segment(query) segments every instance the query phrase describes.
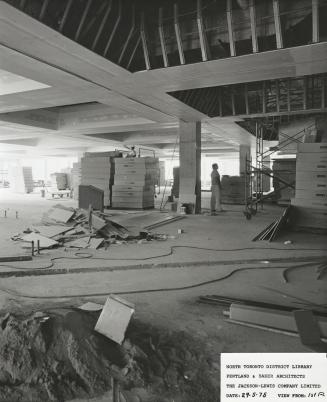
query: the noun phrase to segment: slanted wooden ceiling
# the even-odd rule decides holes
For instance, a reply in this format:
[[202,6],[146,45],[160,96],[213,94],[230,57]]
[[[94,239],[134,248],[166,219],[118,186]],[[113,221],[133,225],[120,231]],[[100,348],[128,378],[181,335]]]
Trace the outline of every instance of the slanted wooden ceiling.
[[[321,73],[327,71],[327,43],[320,43],[289,49],[282,49],[269,52],[170,68],[132,73],[120,67],[72,41],[1,1],[0,6],[0,69],[48,85],[45,88],[0,96],[0,117],[1,122],[0,139],[17,139],[32,135],[42,138],[44,144],[45,138],[60,140],[72,149],[90,148],[99,144],[115,146],[119,142],[124,142],[124,133],[129,132],[128,142],[136,141],[141,131],[147,132],[147,144],[151,144],[151,131],[155,140],[153,145],[159,142],[158,136],[167,134],[173,130],[177,132],[179,120],[192,121],[202,121],[203,131],[211,133],[217,140],[217,144],[225,143],[236,148],[239,144],[250,144],[253,138],[247,131],[235,123],[236,118],[211,119],[167,94],[168,91],[275,78],[291,77]],[[52,113],[58,124],[50,130],[42,122],[48,119],[47,112]],[[97,134],[116,133],[115,138],[104,138]],[[36,123],[32,134],[26,127],[33,127],[33,118]],[[22,116],[15,112],[28,111]],[[52,146],[56,142],[51,140]]]

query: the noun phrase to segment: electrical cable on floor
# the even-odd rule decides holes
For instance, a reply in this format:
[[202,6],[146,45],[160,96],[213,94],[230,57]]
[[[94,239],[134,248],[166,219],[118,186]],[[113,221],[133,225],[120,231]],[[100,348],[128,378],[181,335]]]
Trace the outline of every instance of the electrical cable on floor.
[[[279,269],[285,269],[285,267],[245,267],[243,268],[238,268],[221,277],[197,283],[190,285],[168,288],[149,289],[118,291],[113,292],[109,292],[118,295],[128,295],[137,294],[152,293],[163,292],[180,291],[187,290],[199,287],[216,283],[227,279],[231,277],[236,273],[248,270],[256,270]],[[0,291],[1,291],[11,296],[23,298],[27,299],[42,300],[65,299],[82,298],[93,297],[108,296],[108,292],[90,293],[86,294],[63,295],[41,296],[23,294],[13,290],[0,287]],[[304,299],[300,299],[294,296],[288,296],[301,301],[302,300],[307,307],[309,305],[326,309],[327,305],[318,304],[310,302]],[[308,266],[310,264],[303,264],[298,266],[299,268]],[[282,292],[278,292],[284,295],[287,295]],[[265,289],[272,290],[276,290],[269,288]]]
[[[326,251],[326,249],[314,248],[316,249],[308,249],[304,248],[298,249],[288,249],[272,247],[249,247],[229,249],[216,249],[193,246],[183,245],[175,245],[170,247],[169,251],[165,253],[156,255],[155,256],[126,258],[116,257],[95,257],[92,253],[86,252],[81,252],[81,251],[74,253],[75,257],[65,256],[54,257],[50,258],[50,263],[46,266],[35,268],[22,268],[17,266],[5,264],[0,264],[0,267],[4,267],[9,268],[20,270],[40,270],[49,269],[55,266],[54,261],[63,259],[72,260],[78,260],[87,259],[109,261],[145,261],[170,256],[174,254],[174,250],[181,248],[195,249],[198,250],[218,252],[234,252],[238,251],[259,250],[289,251]],[[304,256],[303,259],[317,258],[326,259],[327,255],[325,256]],[[217,260],[217,265],[219,262]]]

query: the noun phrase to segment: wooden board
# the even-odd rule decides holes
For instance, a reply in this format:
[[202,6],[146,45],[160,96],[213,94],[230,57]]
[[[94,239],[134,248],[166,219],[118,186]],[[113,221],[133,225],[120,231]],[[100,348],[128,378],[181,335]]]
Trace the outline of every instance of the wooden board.
[[22,240],[26,242],[30,242],[34,241],[35,248],[37,247],[37,243],[39,240],[40,244],[40,248],[49,248],[59,244],[58,243],[58,242],[36,233],[31,233],[22,237]]
[[[279,329],[293,332],[297,332],[297,326],[294,318],[292,313],[284,311],[277,310],[237,304],[232,304],[230,308],[230,319],[237,321],[245,322]],[[317,316],[318,324],[320,331],[322,337],[327,337],[327,318],[325,317]]]

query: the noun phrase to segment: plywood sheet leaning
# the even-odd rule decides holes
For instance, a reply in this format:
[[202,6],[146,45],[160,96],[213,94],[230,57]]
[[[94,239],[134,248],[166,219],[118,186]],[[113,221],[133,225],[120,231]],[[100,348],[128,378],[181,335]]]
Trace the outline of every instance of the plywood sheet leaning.
[[114,295],[110,295],[107,299],[99,318],[94,329],[98,332],[119,344],[123,342],[125,337],[125,333],[131,318],[135,311],[135,305],[121,298]]

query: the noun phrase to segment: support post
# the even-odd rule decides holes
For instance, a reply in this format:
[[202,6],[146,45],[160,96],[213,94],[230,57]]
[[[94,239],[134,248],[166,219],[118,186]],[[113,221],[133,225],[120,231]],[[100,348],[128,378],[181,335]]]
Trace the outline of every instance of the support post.
[[197,0],[197,23],[199,35],[200,46],[201,48],[202,60],[205,61],[209,60],[211,58],[210,54],[210,50],[207,39],[203,21],[202,14],[202,0]]
[[184,55],[182,42],[179,24],[178,13],[178,6],[175,2],[174,7],[174,26],[177,43],[178,50],[179,54],[180,62],[183,66],[185,63],[185,59]]
[[162,55],[163,57],[164,67],[168,67],[169,65],[166,46],[165,41],[164,31],[163,26],[163,9],[161,6],[159,9],[159,24],[158,26],[160,43],[161,47]]
[[115,24],[108,40],[107,44],[103,53],[103,55],[105,58],[107,54],[112,41],[117,29],[121,19],[122,13],[122,1],[120,0],[118,0],[118,15]]
[[227,0],[227,10],[226,12],[227,18],[228,32],[229,38],[230,52],[231,56],[235,56],[236,55],[234,37],[233,33],[232,18],[232,0]]
[[94,40],[91,48],[94,50],[102,33],[106,22],[108,18],[111,11],[112,5],[112,0],[110,0],[107,7],[106,11],[103,17],[100,25]]
[[258,43],[256,31],[256,15],[255,4],[255,0],[250,0],[249,7],[250,17],[251,31],[252,45],[253,49],[253,53],[257,53],[258,51]]
[[306,110],[307,108],[307,77],[304,77],[303,82],[304,80],[303,89],[303,109]]
[[141,36],[139,34],[139,36],[132,52],[130,58],[126,67],[128,70],[130,66],[137,50],[140,44],[141,40]]
[[197,214],[201,212],[201,122],[184,122],[180,121],[179,127],[180,145],[180,203],[191,203],[195,205],[195,213]]
[[39,16],[39,20],[42,21],[45,15],[46,10],[48,6],[49,0],[44,0],[42,6]]
[[145,29],[145,21],[144,12],[142,12],[141,15],[141,25],[140,30],[142,45],[144,56],[146,68],[148,70],[152,69],[151,68],[149,53],[147,43]]
[[274,16],[275,32],[276,37],[277,49],[279,49],[283,48],[283,38],[281,25],[280,14],[279,0],[272,0],[273,2],[273,12]]
[[245,85],[244,87],[244,91],[245,103],[246,115],[249,115],[249,107],[248,92],[248,86],[247,84],[243,84]]
[[71,7],[74,0],[68,0],[63,16],[61,22],[59,26],[59,32],[62,32],[65,24]]
[[312,42],[315,43],[319,42],[319,0],[312,0]]
[[81,32],[82,28],[84,24],[88,13],[93,0],[88,0],[88,1],[85,8],[77,30],[74,38],[75,40],[76,41],[77,41]]
[[126,40],[123,47],[122,51],[118,60],[118,64],[120,64],[123,58],[128,46],[134,32],[135,28],[135,5],[133,5],[132,14],[132,22],[130,30]]

